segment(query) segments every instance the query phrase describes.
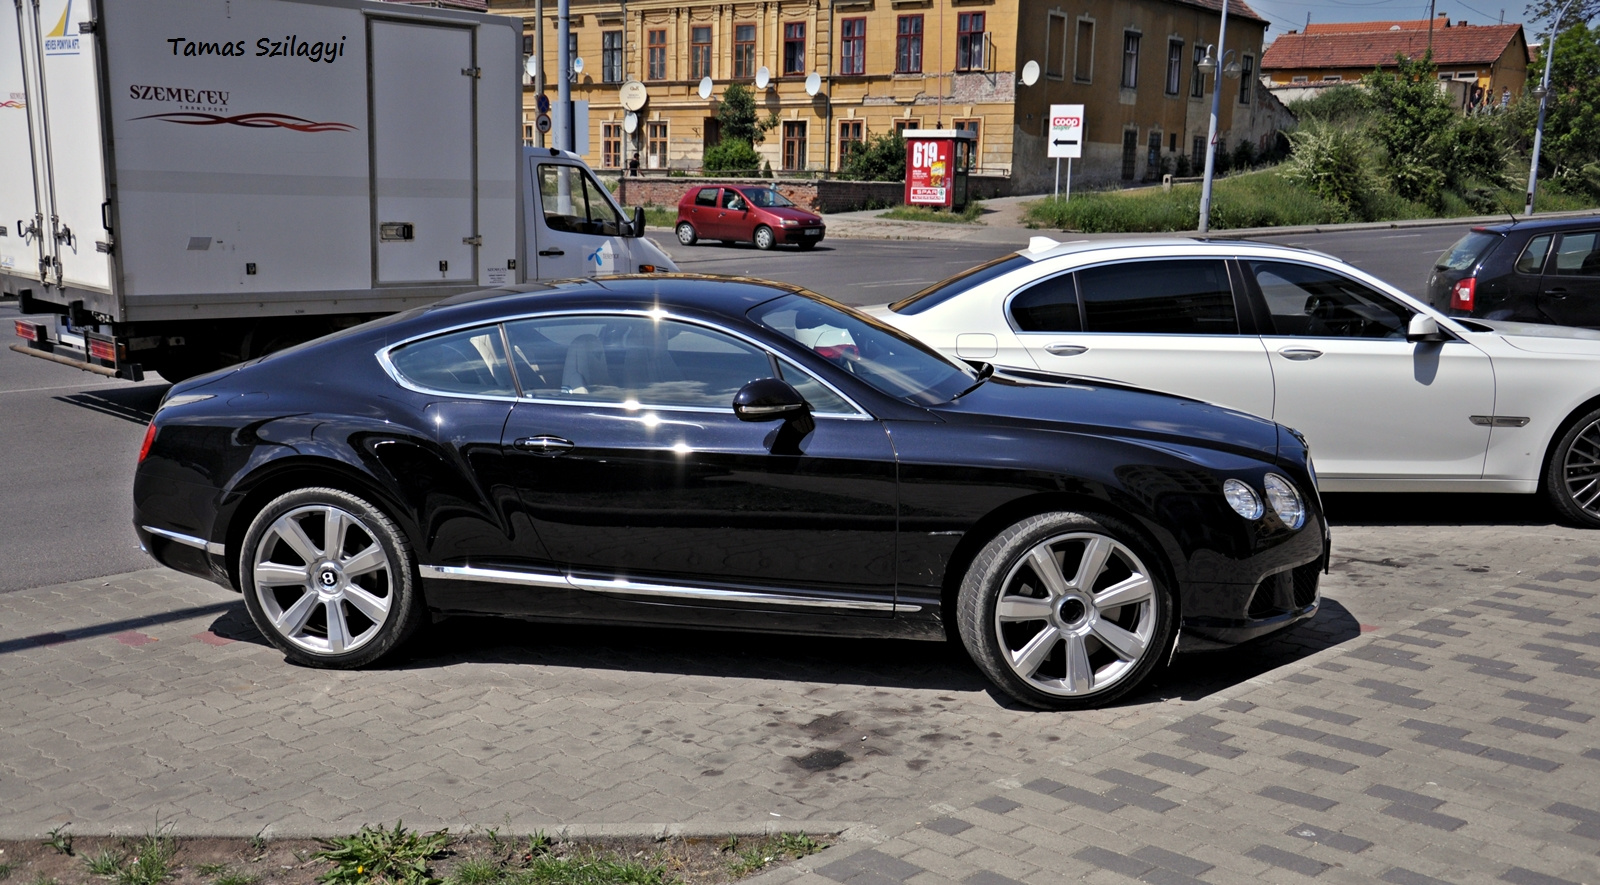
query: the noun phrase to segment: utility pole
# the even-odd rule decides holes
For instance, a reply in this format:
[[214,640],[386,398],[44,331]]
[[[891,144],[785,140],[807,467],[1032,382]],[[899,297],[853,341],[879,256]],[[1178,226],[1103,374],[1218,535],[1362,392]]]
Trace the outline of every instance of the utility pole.
[[1525,204],[1525,216],[1531,216],[1534,212],[1534,203],[1543,128],[1549,92],[1549,83],[1555,43],[1561,21],[1572,0],[1567,0],[1558,11],[1542,50],[1545,56],[1545,68],[1540,85],[1535,91],[1539,101],[1539,108],[1533,145],[1531,165]]
[[1198,225],[1199,233],[1208,232],[1220,106],[1220,86],[1225,55],[1224,48],[1229,0],[1221,0],[1221,17],[1218,40],[1215,49],[1215,64],[1213,80],[1213,97],[1208,128],[1208,138]]
[[554,122],[555,148],[570,151],[574,149],[569,72],[571,68],[569,45],[570,22],[569,17],[570,0],[558,0],[558,100],[556,104]]
[[[535,96],[543,96],[545,87],[544,66],[545,62],[544,47],[544,0],[535,0],[535,16],[536,24],[534,40],[534,56],[536,60],[536,70],[534,78]],[[545,147],[545,134],[536,127],[537,142],[539,147]]]
[[1433,34],[1436,15],[1436,0],[1430,0],[1428,34],[1427,47],[1430,54],[1433,42]]

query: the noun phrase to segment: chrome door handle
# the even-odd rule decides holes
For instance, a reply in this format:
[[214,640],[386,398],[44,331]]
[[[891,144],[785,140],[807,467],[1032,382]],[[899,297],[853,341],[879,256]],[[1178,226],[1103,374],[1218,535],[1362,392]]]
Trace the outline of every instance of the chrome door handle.
[[1278,351],[1280,355],[1290,360],[1303,361],[1315,359],[1322,355],[1322,351],[1310,348],[1298,347],[1286,347]]
[[1057,356],[1072,356],[1081,354],[1089,350],[1086,346],[1071,344],[1064,344],[1059,343],[1047,345],[1043,348],[1047,353]]
[[566,451],[574,448],[574,443],[563,438],[552,436],[538,436],[534,437],[519,438],[513,442],[513,447],[518,450],[546,456],[554,456],[562,454]]
[[1567,289],[1563,288],[1552,288],[1554,289],[1545,290],[1544,294],[1558,300],[1567,297]]
[[562,256],[564,255],[564,250],[558,249],[547,249],[538,251],[539,256],[547,257]]

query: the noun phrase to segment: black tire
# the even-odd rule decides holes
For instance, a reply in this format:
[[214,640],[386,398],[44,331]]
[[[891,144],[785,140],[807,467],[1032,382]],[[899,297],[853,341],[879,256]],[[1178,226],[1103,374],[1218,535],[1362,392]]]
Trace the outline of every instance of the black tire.
[[695,245],[698,240],[698,235],[692,224],[686,221],[681,221],[676,226],[675,230],[678,241],[685,246],[690,246]]
[[1600,408],[1586,413],[1570,426],[1552,449],[1545,470],[1545,494],[1561,516],[1585,528],[1600,528]]
[[771,228],[765,225],[759,225],[755,230],[753,234],[753,242],[756,248],[763,250],[772,250],[776,244],[776,238]]
[[[1176,611],[1173,594],[1160,562],[1143,537],[1118,520],[1099,515],[1053,512],[1026,518],[997,535],[975,557],[960,586],[956,616],[960,637],[975,663],[1001,691],[1027,705],[1052,711],[1101,707],[1136,689],[1157,667],[1171,649]],[[1035,569],[1036,553],[1054,563],[1057,585]]]
[[[407,539],[390,518],[372,504],[355,495],[331,488],[306,488],[276,498],[257,514],[246,533],[239,560],[240,583],[249,614],[262,634],[293,662],[310,667],[348,669],[371,665],[395,650],[414,634],[425,619],[415,558]],[[342,538],[329,538],[327,529],[343,524]]]

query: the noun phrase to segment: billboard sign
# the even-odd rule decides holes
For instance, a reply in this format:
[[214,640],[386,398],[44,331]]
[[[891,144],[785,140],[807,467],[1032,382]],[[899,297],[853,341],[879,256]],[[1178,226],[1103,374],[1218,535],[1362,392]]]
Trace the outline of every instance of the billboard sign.
[[954,172],[953,153],[953,142],[948,139],[912,139],[908,145],[908,173],[907,203],[911,205],[947,206],[950,202],[950,180]]
[[1048,132],[1048,147],[1047,158],[1081,158],[1084,135],[1084,104],[1051,104],[1050,109],[1050,124]]

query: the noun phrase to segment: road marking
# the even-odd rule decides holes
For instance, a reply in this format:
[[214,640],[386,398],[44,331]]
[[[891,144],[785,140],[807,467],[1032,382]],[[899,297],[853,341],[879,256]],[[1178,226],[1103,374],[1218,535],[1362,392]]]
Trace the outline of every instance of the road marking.
[[1410,238],[1417,238],[1423,236],[1422,234],[1407,234],[1405,235],[1390,235],[1378,237],[1378,238],[1383,239]]

